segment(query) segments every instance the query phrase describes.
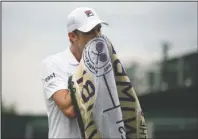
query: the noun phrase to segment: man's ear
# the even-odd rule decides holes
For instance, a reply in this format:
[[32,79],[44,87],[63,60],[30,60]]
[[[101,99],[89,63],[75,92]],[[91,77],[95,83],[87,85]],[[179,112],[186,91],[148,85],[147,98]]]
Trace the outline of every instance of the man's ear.
[[69,39],[73,42],[77,39],[77,35],[75,33],[71,32],[69,32],[68,35]]

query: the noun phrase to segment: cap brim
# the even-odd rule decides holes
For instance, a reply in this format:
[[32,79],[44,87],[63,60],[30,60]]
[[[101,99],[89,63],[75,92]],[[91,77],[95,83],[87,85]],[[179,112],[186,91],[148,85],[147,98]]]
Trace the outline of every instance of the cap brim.
[[89,23],[84,25],[77,29],[80,31],[83,32],[88,32],[92,30],[96,25],[100,24],[109,25],[107,22],[99,20],[93,20],[95,21],[89,22]]

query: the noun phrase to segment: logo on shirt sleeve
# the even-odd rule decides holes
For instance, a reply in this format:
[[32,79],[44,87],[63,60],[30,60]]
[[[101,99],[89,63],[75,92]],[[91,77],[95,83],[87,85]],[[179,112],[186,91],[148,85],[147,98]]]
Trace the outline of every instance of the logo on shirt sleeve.
[[55,78],[55,73],[53,73],[51,74],[45,78],[45,82],[47,82],[52,79]]

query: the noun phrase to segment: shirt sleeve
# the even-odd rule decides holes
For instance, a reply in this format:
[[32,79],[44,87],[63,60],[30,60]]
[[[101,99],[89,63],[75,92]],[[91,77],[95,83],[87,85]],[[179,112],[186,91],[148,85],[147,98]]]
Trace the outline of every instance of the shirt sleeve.
[[43,86],[45,97],[46,99],[50,99],[53,94],[59,90],[66,89],[68,89],[68,75],[63,72],[54,61],[47,59],[45,59],[42,63],[42,75],[41,79],[43,84]]

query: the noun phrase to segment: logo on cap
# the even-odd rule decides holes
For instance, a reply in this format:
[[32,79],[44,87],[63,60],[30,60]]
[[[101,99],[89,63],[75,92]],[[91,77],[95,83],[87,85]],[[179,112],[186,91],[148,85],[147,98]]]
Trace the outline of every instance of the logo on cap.
[[85,14],[88,16],[86,17],[94,16],[94,15],[91,10],[87,10],[86,12],[85,10]]

